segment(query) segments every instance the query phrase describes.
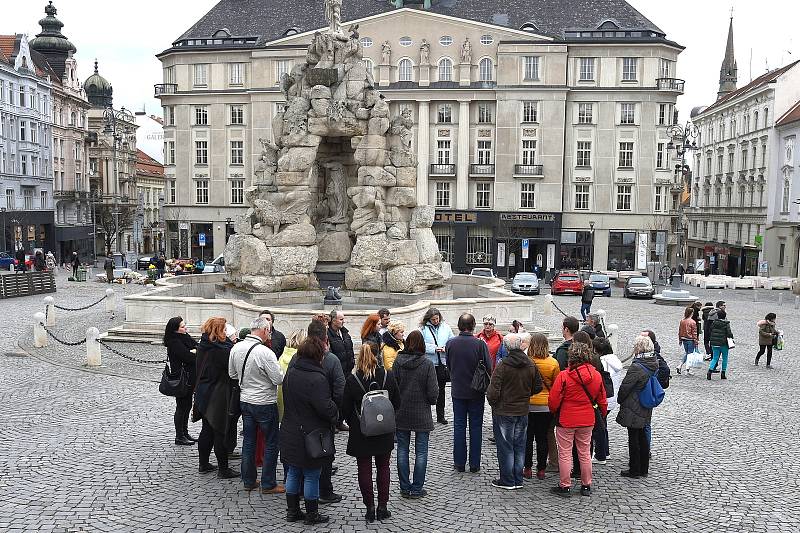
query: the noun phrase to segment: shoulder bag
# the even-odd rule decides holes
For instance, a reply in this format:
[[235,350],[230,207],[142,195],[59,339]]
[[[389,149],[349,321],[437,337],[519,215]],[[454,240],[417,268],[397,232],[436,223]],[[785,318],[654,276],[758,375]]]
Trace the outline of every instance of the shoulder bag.
[[249,349],[246,354],[239,377],[238,381],[232,384],[231,391],[231,395],[228,408],[228,415],[232,417],[237,417],[241,415],[240,401],[241,385],[244,376],[244,372],[248,358],[253,349],[259,345],[258,343],[254,343]]
[[594,427],[601,429],[605,429],[606,423],[599,408],[598,402],[592,398],[584,384],[579,372],[576,372],[581,385],[587,397],[592,405],[595,417],[595,422]]
[[[450,371],[446,364],[443,364],[441,358],[441,352],[436,350],[437,363],[435,366],[435,368],[437,379],[440,383],[450,382]],[[437,338],[433,329],[429,324],[427,327],[431,334],[435,345],[436,344]]]
[[159,386],[159,392],[164,395],[179,398],[185,397],[189,394],[191,386],[189,382],[188,372],[181,365],[180,375],[176,378],[172,377],[170,364],[167,361],[164,368]]
[[318,428],[306,433],[301,424],[300,429],[304,437],[304,445],[306,453],[311,459],[319,459],[333,456],[335,451],[332,431],[327,428]]
[[473,391],[480,393],[485,393],[488,388],[490,381],[490,375],[484,363],[483,359],[481,359],[478,364],[474,372],[470,386]]

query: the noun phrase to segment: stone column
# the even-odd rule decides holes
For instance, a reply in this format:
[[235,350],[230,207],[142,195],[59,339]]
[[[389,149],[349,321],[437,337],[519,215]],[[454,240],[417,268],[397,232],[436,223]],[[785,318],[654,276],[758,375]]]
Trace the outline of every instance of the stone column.
[[379,76],[378,83],[379,87],[388,87],[390,83],[391,67],[389,64],[380,64],[378,67]]
[[469,164],[471,151],[470,142],[470,126],[469,101],[459,101],[458,135],[457,158],[456,209],[468,209]]
[[430,114],[428,101],[420,101],[418,112],[417,143],[417,205],[428,205],[428,172],[430,161],[430,127],[429,120]]
[[95,367],[97,366],[101,366],[102,362],[100,347],[98,340],[100,333],[97,327],[91,327],[86,330],[86,348],[87,352],[86,365]]

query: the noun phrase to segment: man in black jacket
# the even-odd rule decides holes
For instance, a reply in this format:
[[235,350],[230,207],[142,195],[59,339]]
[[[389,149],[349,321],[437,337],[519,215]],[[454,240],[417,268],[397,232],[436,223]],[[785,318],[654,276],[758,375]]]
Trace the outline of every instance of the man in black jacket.
[[[346,377],[351,373],[355,365],[355,360],[353,342],[348,331],[343,325],[345,318],[342,311],[332,310],[330,313],[330,321],[327,334],[330,351],[339,359],[343,373]],[[340,421],[337,429],[340,431],[346,431],[349,429],[340,412]]]
[[454,442],[453,451],[454,467],[456,471],[463,472],[467,461],[467,448],[466,437],[467,421],[469,418],[469,462],[470,472],[477,473],[480,469],[482,425],[485,399],[485,391],[477,391],[472,388],[472,380],[481,361],[488,372],[492,369],[488,348],[485,342],[473,336],[476,321],[471,314],[465,313],[460,316],[458,322],[459,335],[447,341],[445,348],[447,365],[450,371],[451,381],[451,397],[453,406],[454,426]]
[[270,347],[278,359],[281,357],[286,346],[286,339],[285,335],[276,329],[274,324],[275,320],[274,314],[269,310],[264,310],[259,313],[259,317],[264,316],[269,322],[272,329]]
[[562,335],[565,340],[557,349],[554,356],[558,362],[561,370],[565,370],[567,366],[568,354],[568,350],[572,343],[573,335],[579,330],[579,323],[576,317],[568,316],[562,320]]
[[588,313],[590,313],[592,303],[594,295],[594,290],[589,280],[585,280],[584,284],[581,301],[581,314],[584,321],[585,321]]

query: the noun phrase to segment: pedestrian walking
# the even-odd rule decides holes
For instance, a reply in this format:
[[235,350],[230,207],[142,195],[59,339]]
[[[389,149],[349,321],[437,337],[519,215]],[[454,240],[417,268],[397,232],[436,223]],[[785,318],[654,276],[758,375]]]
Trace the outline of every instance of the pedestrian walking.
[[596,409],[602,417],[606,415],[607,403],[602,377],[591,364],[592,346],[575,341],[569,348],[567,370],[559,373],[549,394],[549,407],[556,420],[556,438],[558,442],[559,484],[550,490],[560,496],[569,496],[571,492],[571,475],[573,464],[573,446],[577,448],[577,453],[580,465],[581,495],[587,496],[591,495],[592,469],[590,446],[592,431],[596,421]]
[[389,323],[387,330],[382,335],[381,351],[379,357],[382,361],[381,365],[388,370],[392,370],[397,356],[404,348],[404,343],[405,325],[401,322],[393,321]]
[[549,347],[547,337],[540,333],[533,333],[530,337],[527,355],[536,366],[542,381],[542,390],[532,395],[529,399],[523,477],[528,479],[532,478],[534,440],[536,447],[536,475],[538,479],[544,479],[549,450],[548,437],[553,421],[549,408],[549,394],[560,371],[558,363],[549,353]]
[[[330,319],[327,333],[329,350],[339,359],[344,377],[348,375],[352,372],[355,362],[355,358],[353,342],[348,330],[344,327],[345,317],[344,312],[337,310],[330,311]],[[340,431],[347,431],[348,427],[344,420],[343,413],[340,412],[340,419],[337,428]]]
[[426,346],[426,355],[433,364],[436,370],[439,392],[436,404],[437,422],[444,425],[448,423],[445,414],[445,390],[446,384],[450,379],[445,348],[448,341],[454,337],[452,329],[443,319],[438,309],[432,307],[427,310],[421,321],[419,329],[423,336]]
[[112,283],[114,279],[114,262],[111,256],[107,256],[104,262],[104,268],[106,275],[107,283]]
[[475,320],[472,314],[466,313],[460,316],[458,320],[459,335],[448,341],[446,347],[446,362],[451,378],[451,397],[453,405],[454,427],[453,461],[455,470],[464,473],[467,460],[467,442],[466,438],[467,424],[469,424],[469,469],[472,474],[480,471],[482,430],[485,396],[485,390],[475,390],[472,386],[475,375],[479,369],[479,365],[483,364],[485,372],[489,373],[491,366],[488,349],[484,342],[474,337]]
[[[231,420],[229,413],[229,403],[232,392],[232,383],[228,374],[229,356],[233,343],[225,333],[226,321],[224,317],[211,317],[201,326],[202,336],[197,348],[197,383],[194,402],[195,415],[193,421],[202,420],[202,427],[198,438],[199,468],[200,474],[217,470],[217,477],[226,479],[239,477],[239,473],[228,466],[229,449],[226,443],[226,438]],[[212,447],[217,459],[217,465],[212,465],[209,460]]]
[[727,379],[726,374],[728,363],[729,350],[733,342],[733,336],[729,322],[726,318],[727,315],[725,309],[719,309],[716,313],[716,317],[711,324],[710,343],[712,350],[712,358],[707,373],[707,380],[711,380],[712,375],[715,371],[720,358],[722,361],[721,379]]
[[[321,470],[335,451],[332,431],[338,419],[338,407],[334,401],[322,364],[327,349],[324,342],[316,335],[309,334],[308,338],[301,344],[293,363],[289,368],[283,382],[285,413],[279,436],[281,461],[286,465],[286,480],[287,522],[303,520],[306,525],[311,525],[328,522],[328,517],[319,513],[320,481]],[[306,447],[314,444],[308,435],[314,435],[331,446],[322,450]],[[300,510],[299,500],[301,478],[306,512]]]
[[[346,381],[342,409],[350,427],[346,453],[356,459],[358,470],[358,482],[363,502],[366,508],[365,519],[369,524],[377,519],[382,521],[391,517],[391,513],[388,509],[391,453],[394,447],[394,429],[390,432],[369,436],[363,434],[361,424],[362,401],[368,392],[377,391],[385,391],[396,412],[401,406],[400,394],[392,373],[378,366],[376,354],[373,352],[372,343],[363,343],[360,349],[353,373],[348,376]],[[372,468],[373,460],[375,465],[378,497],[376,511]]]
[[[698,338],[702,337],[705,355],[704,360],[711,360],[711,351],[710,346],[708,343],[708,336],[710,332],[709,323],[709,314],[716,308],[712,302],[706,302],[701,308],[700,312],[701,324],[701,328],[698,329]],[[699,339],[698,344],[699,346]]]
[[508,352],[503,343],[503,336],[496,328],[496,318],[492,315],[487,315],[483,317],[483,329],[475,336],[487,344],[492,365],[490,370],[493,371],[496,366]]
[[73,280],[77,281],[78,277],[78,270],[81,265],[80,259],[76,250],[72,254],[70,263],[72,268]]
[[166,266],[166,262],[163,253],[156,258],[155,265],[157,272],[157,276],[159,280],[164,277],[165,270]]
[[654,344],[648,336],[641,335],[634,340],[633,355],[633,363],[630,367],[619,389],[617,397],[620,407],[616,420],[621,426],[627,428],[629,451],[629,468],[621,472],[621,476],[630,478],[647,477],[649,469],[650,447],[646,436],[645,427],[651,423],[652,409],[642,405],[639,396],[653,374],[658,372],[658,362],[654,352]]
[[523,473],[528,423],[529,403],[531,397],[543,391],[542,379],[536,366],[523,350],[523,345],[529,341],[528,334],[509,334],[502,340],[509,354],[500,362],[492,376],[487,393],[487,400],[492,408],[493,430],[495,437],[500,478],[491,482],[493,487],[505,489],[519,489],[523,487]]
[[[243,424],[243,434],[241,474],[245,490],[250,491],[260,488],[262,494],[281,494],[285,492],[283,485],[277,484],[276,471],[278,456],[278,440],[279,418],[277,403],[277,388],[282,382],[284,376],[274,352],[263,344],[270,338],[271,324],[264,316],[260,316],[250,323],[250,333],[231,349],[229,360],[228,372],[231,379],[238,382],[240,390],[240,407]],[[265,444],[263,453],[261,481],[260,486],[257,479],[256,462],[257,435],[260,431]]]
[[587,316],[591,311],[591,307],[594,295],[594,290],[589,280],[585,280],[584,283],[581,299],[581,312],[582,318],[585,322]]
[[[421,333],[416,330],[409,334],[402,349],[391,367],[392,372],[398,385],[401,400],[401,404],[396,414],[397,467],[401,496],[414,499],[426,496],[427,492],[424,488],[427,467],[429,438],[434,426],[430,406],[435,405],[439,394],[438,381],[433,363],[426,357],[424,340]],[[415,458],[412,482],[410,475],[409,453],[412,431],[414,435]]]
[[676,369],[676,373],[681,374],[684,369],[687,375],[691,375],[691,367],[687,365],[687,359],[689,355],[697,350],[699,337],[697,327],[697,322],[692,318],[695,311],[694,307],[690,306],[685,309],[684,314],[684,318],[680,321],[678,335],[679,339],[679,343],[683,349],[682,363]]
[[766,368],[772,368],[771,363],[773,352],[773,346],[777,343],[778,332],[776,328],[776,313],[768,313],[763,320],[758,321],[758,334],[759,350],[755,358],[755,366],[759,366],[759,360],[766,350]]
[[[711,327],[713,323],[717,318],[720,310],[726,310],[726,302],[721,300],[715,303],[713,307],[709,312],[707,318],[703,323],[702,327],[702,331],[704,338],[705,349],[707,356],[706,360],[710,361],[713,354],[710,341],[711,331]],[[700,334],[700,329],[697,330]]]
[[175,445],[193,445],[197,440],[188,434],[188,422],[192,404],[192,399],[196,378],[196,353],[197,343],[187,332],[186,325],[181,316],[171,318],[167,323],[162,343],[166,346],[170,369],[171,379],[178,379],[182,372],[186,373],[188,382],[190,386],[186,395],[182,397],[176,397],[176,406],[174,414],[175,440]]

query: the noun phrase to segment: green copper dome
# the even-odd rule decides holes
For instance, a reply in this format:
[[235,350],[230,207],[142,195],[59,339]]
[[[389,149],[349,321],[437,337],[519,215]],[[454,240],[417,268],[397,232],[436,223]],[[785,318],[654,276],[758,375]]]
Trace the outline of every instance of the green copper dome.
[[99,74],[97,61],[95,59],[94,72],[84,83],[84,89],[90,103],[95,107],[109,107],[112,105],[113,93],[113,89],[110,83],[104,77]]
[[66,54],[76,52],[76,47],[60,32],[63,27],[63,23],[56,18],[57,10],[52,4],[52,0],[45,8],[46,16],[38,22],[43,31],[30,41],[30,47],[35,50],[46,55],[53,52]]

